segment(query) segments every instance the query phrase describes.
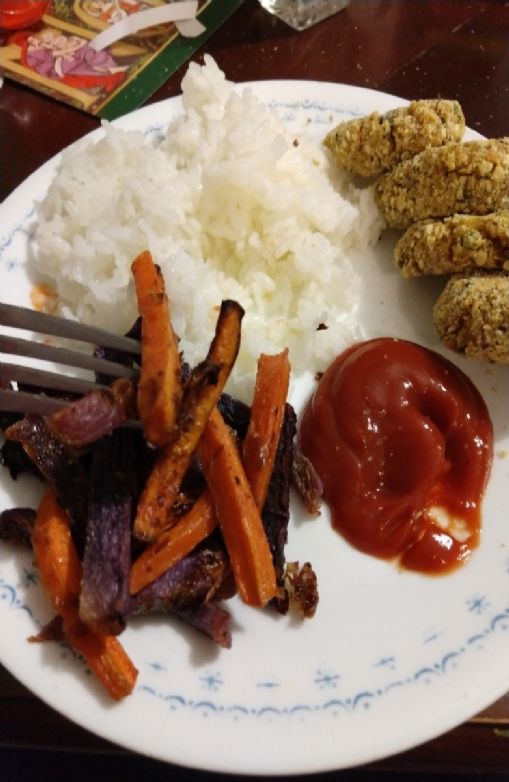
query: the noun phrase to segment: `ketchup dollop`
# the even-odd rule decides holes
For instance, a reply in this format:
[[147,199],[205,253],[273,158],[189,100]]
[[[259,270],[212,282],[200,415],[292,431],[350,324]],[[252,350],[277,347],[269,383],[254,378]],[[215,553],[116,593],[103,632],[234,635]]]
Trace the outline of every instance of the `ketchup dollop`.
[[389,338],[379,338],[360,343],[342,353],[325,372],[303,413],[299,432],[300,446],[313,465],[323,483],[323,497],[331,507],[333,527],[358,549],[381,558],[398,558],[403,568],[429,573],[444,573],[464,562],[479,542],[481,523],[481,503],[491,466],[493,450],[493,429],[487,408],[479,392],[467,376],[453,364],[438,354],[408,341]]

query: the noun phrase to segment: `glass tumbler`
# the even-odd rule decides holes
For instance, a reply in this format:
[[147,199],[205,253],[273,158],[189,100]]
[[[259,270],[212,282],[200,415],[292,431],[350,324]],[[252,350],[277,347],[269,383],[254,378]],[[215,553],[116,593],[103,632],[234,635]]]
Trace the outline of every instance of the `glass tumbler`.
[[348,5],[349,0],[259,0],[261,6],[272,14],[276,16],[296,30],[303,30],[317,23],[343,9]]

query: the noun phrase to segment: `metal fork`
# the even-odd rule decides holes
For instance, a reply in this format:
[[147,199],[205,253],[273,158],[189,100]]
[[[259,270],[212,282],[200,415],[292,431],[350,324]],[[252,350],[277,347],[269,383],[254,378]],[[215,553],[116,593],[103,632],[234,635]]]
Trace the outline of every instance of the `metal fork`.
[[[91,346],[100,346],[139,356],[141,352],[140,342],[129,337],[119,336],[98,328],[10,304],[0,303],[0,325],[83,342]],[[26,358],[43,360],[79,369],[84,369],[112,377],[138,379],[138,370],[113,361],[61,347],[0,333],[0,353]],[[14,382],[66,393],[84,394],[92,390],[106,387],[94,381],[19,364],[0,361],[0,386]],[[51,396],[6,388],[0,388],[0,411],[48,415],[69,402]]]

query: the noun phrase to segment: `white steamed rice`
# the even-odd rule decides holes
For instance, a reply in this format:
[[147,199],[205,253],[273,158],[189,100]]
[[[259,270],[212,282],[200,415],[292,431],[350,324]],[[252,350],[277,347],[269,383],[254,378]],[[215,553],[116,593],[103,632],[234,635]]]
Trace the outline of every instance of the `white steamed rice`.
[[[214,330],[219,302],[226,297],[238,300],[245,309],[241,350],[229,389],[248,399],[259,353],[278,351],[288,345],[294,373],[323,370],[335,355],[359,336],[356,315],[362,283],[347,254],[376,240],[382,227],[370,189],[357,190],[330,172],[328,158],[318,142],[300,135],[298,146],[274,110],[261,104],[249,89],[237,91],[209,56],[202,67],[192,62],[182,83],[184,113],[171,124],[164,139],[156,142],[138,132],[124,132],[106,124],[104,138],[94,143],[84,141],[64,153],[59,172],[38,209],[38,224],[35,236],[36,267],[57,288],[60,314],[122,333],[128,329],[138,314],[129,266],[138,253],[148,248],[163,272],[171,305],[173,323],[186,359],[192,365],[204,357]],[[321,322],[329,328],[316,331]]]

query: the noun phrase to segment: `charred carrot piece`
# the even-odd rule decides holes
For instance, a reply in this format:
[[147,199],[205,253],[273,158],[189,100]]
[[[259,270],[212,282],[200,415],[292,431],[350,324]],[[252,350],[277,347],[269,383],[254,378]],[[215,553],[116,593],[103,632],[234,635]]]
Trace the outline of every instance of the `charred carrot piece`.
[[249,426],[242,448],[242,463],[257,506],[262,511],[273,469],[280,436],[289,384],[290,368],[287,349],[276,355],[268,355],[262,354],[259,358]]
[[212,411],[200,444],[199,451],[203,470],[213,499],[217,517],[229,555],[236,584],[242,599],[252,606],[265,606],[277,593],[275,571],[269,546],[261,518],[242,465],[239,453],[229,430],[217,408]]
[[71,535],[68,515],[60,506],[52,489],[48,489],[41,500],[32,534],[32,543],[43,586],[54,607],[62,618],[65,635],[71,646],[84,657],[91,670],[95,672],[113,699],[117,700],[131,693],[136,681],[137,670],[116,637],[96,634],[79,619],[79,596],[81,580],[81,565]]
[[203,495],[199,498],[188,513],[177,521],[174,526],[159,535],[156,541],[149,546],[136,560],[131,567],[130,580],[130,594],[135,594],[152,582],[194,549],[201,542],[212,533],[216,526],[216,522],[211,494],[206,490]]
[[181,375],[181,365],[177,339],[171,325],[169,305],[161,270],[153,261],[151,254],[147,251],[142,253],[136,258],[131,267],[135,283],[141,321],[142,337],[142,356],[140,377],[137,396],[138,410],[146,439],[156,446],[162,446],[167,443],[173,434],[176,421],[177,411],[182,396]]
[[194,370],[187,385],[179,416],[179,435],[162,449],[148,478],[138,505],[134,528],[135,535],[142,540],[153,541],[169,526],[172,507],[178,495],[184,475],[197,448],[208,419],[220,396],[236,359],[240,343],[241,323],[244,311],[237,302],[227,300],[222,303],[216,327],[216,332],[205,361]]
[[131,693],[136,682],[138,671],[116,636],[96,634],[80,621],[74,621],[65,611],[63,616],[65,633],[70,644],[77,652],[83,656],[91,670],[93,671],[114,700],[119,700]]

